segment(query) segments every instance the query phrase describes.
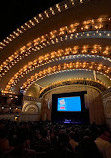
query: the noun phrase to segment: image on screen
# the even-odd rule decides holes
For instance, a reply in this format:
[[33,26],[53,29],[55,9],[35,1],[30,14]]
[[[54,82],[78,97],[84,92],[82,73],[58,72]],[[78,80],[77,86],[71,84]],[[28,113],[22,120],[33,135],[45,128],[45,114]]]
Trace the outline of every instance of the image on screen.
[[73,97],[66,97],[58,98],[57,101],[57,111],[61,111],[62,113],[62,111],[67,112],[77,112],[81,111],[81,100],[80,96],[75,96]]

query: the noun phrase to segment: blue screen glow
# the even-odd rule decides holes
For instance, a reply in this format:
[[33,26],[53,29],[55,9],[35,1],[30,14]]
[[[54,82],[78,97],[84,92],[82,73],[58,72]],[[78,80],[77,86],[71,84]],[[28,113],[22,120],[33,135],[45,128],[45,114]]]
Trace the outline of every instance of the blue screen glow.
[[73,97],[66,97],[58,98],[57,103],[57,111],[62,111],[69,112],[72,111],[70,112],[74,111],[72,112],[77,112],[81,111],[81,101],[80,96],[75,96]]

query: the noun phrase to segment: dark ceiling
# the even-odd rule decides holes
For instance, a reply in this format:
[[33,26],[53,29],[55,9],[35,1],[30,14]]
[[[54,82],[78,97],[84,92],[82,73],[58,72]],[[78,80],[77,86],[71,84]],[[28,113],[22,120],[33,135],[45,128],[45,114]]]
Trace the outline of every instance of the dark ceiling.
[[8,1],[4,0],[0,5],[0,37],[0,42],[5,38],[11,33],[26,22],[31,19],[38,14],[42,12],[52,6],[64,0],[10,0]]

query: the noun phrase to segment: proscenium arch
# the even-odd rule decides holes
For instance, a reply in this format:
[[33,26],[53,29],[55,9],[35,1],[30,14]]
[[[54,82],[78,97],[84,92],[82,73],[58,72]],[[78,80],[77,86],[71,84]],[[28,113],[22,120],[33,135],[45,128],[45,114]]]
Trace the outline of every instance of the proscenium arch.
[[[33,84],[37,84],[41,87],[41,91],[40,92],[44,89],[50,86],[50,85],[53,86],[53,84],[57,83],[61,82],[60,83],[64,81],[64,80],[59,80],[52,83],[52,81],[49,85],[48,83],[48,86],[41,86],[41,83],[38,83],[36,82],[42,80],[40,79],[45,79],[45,77],[50,77],[52,75],[58,74],[66,72],[67,73],[68,72],[75,71],[72,69],[68,70],[70,69],[66,70],[59,71],[55,73],[53,73],[47,76],[43,77],[40,78],[34,81],[30,84],[29,84],[27,88],[23,89],[22,88],[21,86],[21,90],[23,90],[23,94],[26,95],[27,91]],[[85,77],[87,78],[81,77],[70,77],[70,78],[65,80],[66,81],[74,81],[72,80],[77,81],[90,81],[88,82],[92,81],[100,84],[104,86],[102,87],[110,88],[111,86],[106,84],[103,82],[97,79],[98,80],[91,79],[93,78]],[[75,70],[84,71],[82,70],[87,71],[91,72],[91,70],[85,69],[77,69]],[[97,71],[98,74],[103,74],[101,73]],[[106,75],[104,75],[108,80],[109,78],[108,79]]]
[[[30,88],[31,84],[32,85],[41,79],[45,77],[41,77],[41,78],[34,81],[30,84],[29,84],[27,88],[23,89],[22,88],[21,86],[21,90],[24,90],[24,95],[25,95],[28,88]],[[109,88],[111,86],[106,85],[103,83],[104,86]],[[90,78],[85,79],[89,81],[92,79]],[[78,80],[83,80],[83,78],[78,78]],[[72,70],[63,70],[66,71],[74,71]],[[64,72],[62,71],[58,71],[60,72],[55,72],[58,73]],[[55,74],[55,73],[53,73],[48,76]],[[74,79],[77,80],[77,78]],[[89,71],[91,70],[86,70]],[[81,68],[80,70],[82,70]],[[101,84],[102,84],[102,83],[101,82]],[[42,88],[43,88],[43,87],[42,86]]]
[[[83,69],[83,68],[87,70],[89,69],[90,70],[95,70],[100,72],[104,74],[108,77],[111,78],[109,77],[110,75],[111,77],[110,72],[110,70],[111,68],[104,65],[92,62],[91,63],[85,62],[80,63],[82,62],[75,62],[77,63],[69,62],[71,63],[66,63],[59,65],[61,64],[57,65],[53,66],[54,67],[50,67],[47,69],[42,70],[44,71],[40,71],[30,78],[23,84],[22,88],[24,88],[25,83],[27,86],[27,82],[31,81],[30,83],[34,82],[37,78],[36,77],[38,74],[39,78],[38,78],[39,80],[42,76],[42,78],[48,75],[51,75],[50,71],[51,73],[52,71],[52,74],[57,72],[62,71],[62,72],[67,70],[68,71],[74,69],[72,70],[77,69]],[[11,87],[11,85],[8,85],[5,89],[6,91],[10,89]],[[109,74],[109,76],[108,76],[108,72]],[[42,75],[40,74],[43,73]],[[33,81],[32,79],[33,77]]]
[[[38,68],[39,67],[44,65],[55,61],[60,59],[60,60],[76,58],[81,57],[90,57],[94,58],[92,57],[98,58],[100,56],[104,61],[104,59],[111,62],[110,56],[110,52],[111,48],[110,46],[106,46],[105,48],[100,45],[96,45],[96,44],[92,46],[86,45],[81,46],[83,47],[76,46],[72,47],[68,47],[64,49],[60,49],[56,51],[50,52],[52,53],[47,53],[43,56],[40,56],[36,59],[32,61],[28,62],[28,64],[26,65],[21,69],[12,77],[8,83],[9,85],[10,81],[13,82],[13,86],[15,84],[15,80],[17,85],[17,80],[18,82],[20,78],[25,77],[23,76],[29,73],[29,72],[34,70]],[[71,56],[72,55],[74,56]]]
[[26,81],[23,85],[22,87],[23,89],[27,87],[35,81],[37,81],[37,80],[42,78],[48,75],[50,75],[61,72],[66,71],[70,71],[76,69],[83,69],[90,70],[94,70],[98,72],[102,73],[108,77],[109,78],[111,77],[110,70],[111,72],[111,68],[109,66],[108,68],[104,65],[102,66],[101,64],[97,64],[93,62],[89,63],[84,62],[82,63],[77,62],[75,63],[70,62],[72,63],[65,63],[60,65],[60,64],[56,66],[50,67],[47,69],[42,70],[44,71],[39,71],[39,73],[37,73]]
[[83,85],[87,85],[91,87],[94,87],[101,93],[107,89],[108,87],[101,82],[97,80],[96,82],[96,80],[86,79],[70,79],[68,80],[56,82],[48,86],[43,88],[40,92],[40,97],[41,97],[51,90],[62,86],[68,85],[72,85],[76,84],[77,85],[78,84]]

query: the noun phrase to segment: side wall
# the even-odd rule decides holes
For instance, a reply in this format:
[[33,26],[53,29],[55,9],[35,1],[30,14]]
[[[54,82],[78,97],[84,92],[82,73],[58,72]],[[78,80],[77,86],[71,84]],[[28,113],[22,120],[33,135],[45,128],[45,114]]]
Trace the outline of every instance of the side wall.
[[106,122],[110,127],[111,130],[111,88],[109,89],[104,92],[102,97],[103,97],[104,111],[106,119]]

